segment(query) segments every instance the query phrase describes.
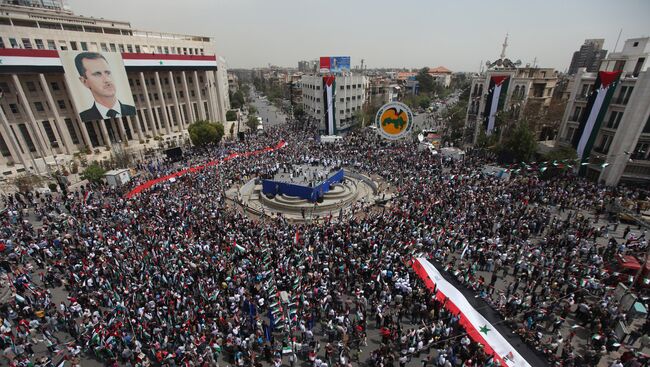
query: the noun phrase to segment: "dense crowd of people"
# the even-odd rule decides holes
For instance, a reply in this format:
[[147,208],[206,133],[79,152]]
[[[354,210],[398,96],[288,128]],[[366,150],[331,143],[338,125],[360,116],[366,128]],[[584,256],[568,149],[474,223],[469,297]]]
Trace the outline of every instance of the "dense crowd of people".
[[[466,334],[457,315],[450,312],[431,293],[411,269],[413,256],[423,256],[444,268],[450,277],[485,300],[533,347],[543,351],[551,362],[564,366],[593,366],[624,342],[615,333],[617,323],[628,318],[611,288],[604,287],[610,274],[603,271],[606,261],[616,255],[643,251],[647,244],[644,230],[634,229],[622,239],[609,236],[610,225],[600,226],[591,215],[605,215],[607,203],[618,198],[637,198],[637,191],[601,187],[563,171],[545,180],[536,173],[523,171],[505,180],[480,173],[488,158],[477,151],[458,162],[419,152],[411,142],[383,142],[370,131],[353,133],[337,144],[319,144],[302,131],[269,128],[256,140],[188,151],[180,164],[159,160],[140,163],[140,178],[127,188],[89,187],[63,195],[24,194],[7,197],[1,237],[5,248],[0,273],[17,295],[0,306],[2,363],[17,366],[79,365],[84,360],[95,360],[108,365],[140,366],[289,365],[306,362],[314,366],[350,366],[361,362],[371,366],[497,366],[496,360]],[[388,204],[307,224],[294,224],[281,216],[249,217],[238,203],[225,197],[227,189],[295,163],[334,158],[342,165],[383,179],[382,189],[394,194]],[[238,158],[157,185],[127,200],[125,193],[140,182],[224,157],[231,152],[255,151],[283,140],[288,144],[277,151]],[[650,323],[645,322],[626,343],[642,347],[649,346]],[[640,366],[644,356],[632,351],[621,356],[621,366]],[[576,348],[576,328],[587,329],[589,336]]]

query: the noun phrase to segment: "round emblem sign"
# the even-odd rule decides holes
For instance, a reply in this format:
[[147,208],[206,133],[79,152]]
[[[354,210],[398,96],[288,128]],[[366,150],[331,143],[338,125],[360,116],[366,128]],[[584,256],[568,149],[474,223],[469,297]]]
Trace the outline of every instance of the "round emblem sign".
[[375,125],[379,133],[386,139],[395,140],[403,138],[412,130],[413,120],[413,115],[410,109],[405,104],[397,102],[390,102],[381,107],[377,113],[375,121]]

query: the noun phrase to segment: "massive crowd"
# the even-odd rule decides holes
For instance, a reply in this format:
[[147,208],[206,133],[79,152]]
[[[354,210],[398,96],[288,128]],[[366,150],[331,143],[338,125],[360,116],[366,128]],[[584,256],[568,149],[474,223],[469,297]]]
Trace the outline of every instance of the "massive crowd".
[[[188,152],[181,164],[160,160],[142,163],[137,183],[238,152],[257,150],[285,140],[288,145],[274,152],[239,158],[162,183],[128,200],[124,197],[129,188],[87,187],[64,196],[29,194],[7,196],[1,236],[4,247],[0,273],[17,294],[0,306],[2,363],[17,366],[77,365],[90,360],[110,365],[138,366],[289,365],[306,362],[311,366],[350,366],[361,362],[371,366],[495,366],[497,362],[465,333],[457,317],[436,300],[410,267],[413,256],[424,256],[445,268],[447,274],[490,304],[527,342],[555,364],[565,366],[593,366],[621,344],[643,348],[649,344],[649,321],[634,330],[630,340],[618,340],[614,332],[617,322],[628,317],[610,288],[605,288],[604,264],[615,254],[628,254],[646,247],[645,231],[630,229],[635,243],[609,235],[610,226],[601,226],[591,216],[604,214],[607,203],[616,198],[636,198],[637,191],[602,187],[562,171],[547,179],[541,179],[537,172],[520,172],[507,181],[480,173],[488,158],[470,151],[462,162],[419,153],[411,143],[386,143],[368,131],[352,134],[333,146],[309,140],[304,132],[268,129],[256,140]],[[387,205],[308,224],[293,224],[281,216],[248,217],[225,193],[226,189],[276,170],[283,165],[331,157],[362,172],[384,178],[382,189],[394,193]],[[643,355],[629,351],[621,356],[620,366],[641,366]],[[575,334],[587,328],[584,343],[575,343]],[[596,245],[606,236],[608,245]]]

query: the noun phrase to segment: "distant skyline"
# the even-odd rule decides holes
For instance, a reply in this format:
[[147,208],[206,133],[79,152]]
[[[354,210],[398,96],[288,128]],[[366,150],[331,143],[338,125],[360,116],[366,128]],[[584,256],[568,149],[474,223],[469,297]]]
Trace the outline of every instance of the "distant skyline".
[[587,38],[605,38],[604,49],[613,52],[619,31],[623,31],[616,50],[620,51],[625,39],[650,36],[650,0],[607,1],[601,0],[550,0],[542,3],[510,0],[482,1],[476,0],[440,1],[333,0],[325,1],[285,0],[187,0],[183,1],[129,0],[98,1],[94,0],[67,0],[75,14],[130,22],[135,29],[209,36],[214,38],[218,55],[226,59],[229,68],[263,67],[269,64],[296,68],[298,61],[316,59],[320,56],[351,56],[353,68],[363,59],[368,68],[414,68],[444,66],[454,71],[478,71],[480,64],[498,59],[506,32],[510,35],[506,56],[514,61],[521,60],[524,65],[537,60],[537,65],[564,71],[568,68],[573,54]]

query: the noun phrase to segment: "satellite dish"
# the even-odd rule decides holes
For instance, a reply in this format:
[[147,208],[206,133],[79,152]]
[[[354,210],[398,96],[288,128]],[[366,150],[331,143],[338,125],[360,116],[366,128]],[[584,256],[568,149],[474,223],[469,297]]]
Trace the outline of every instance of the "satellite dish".
[[522,63],[522,61],[521,60],[517,60],[515,63],[516,66],[520,66]]
[[419,133],[417,139],[418,137],[419,142],[422,142],[424,139],[424,135],[421,133]]

